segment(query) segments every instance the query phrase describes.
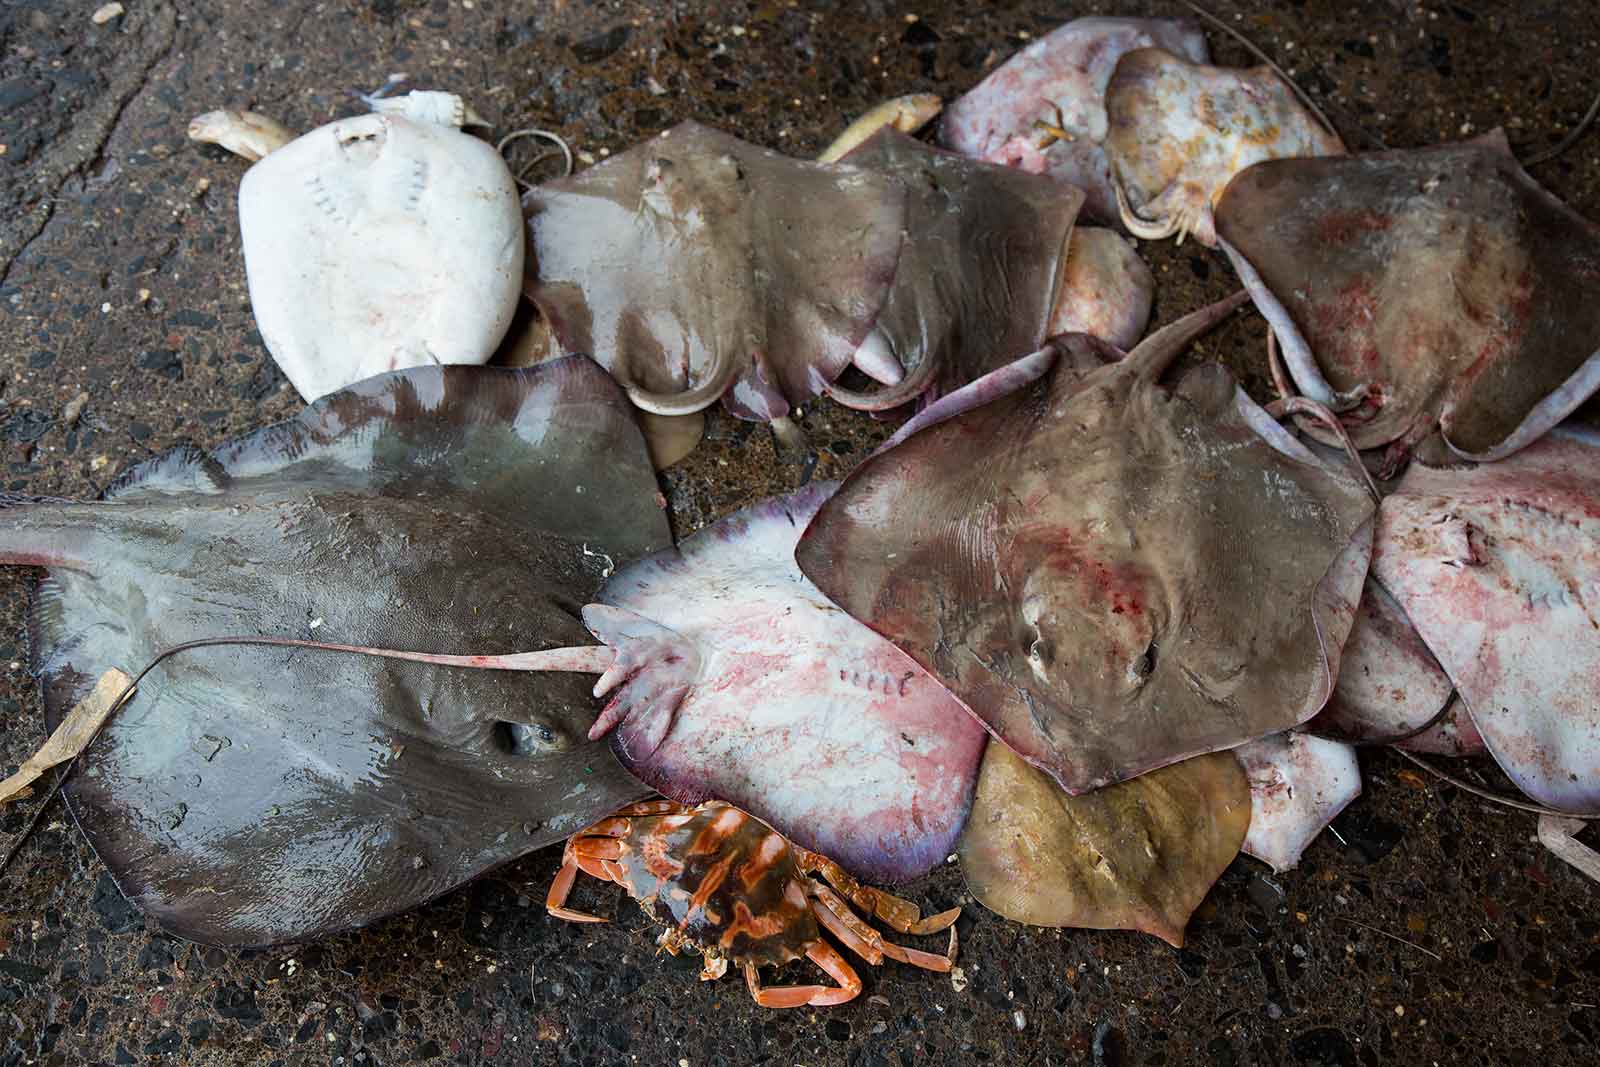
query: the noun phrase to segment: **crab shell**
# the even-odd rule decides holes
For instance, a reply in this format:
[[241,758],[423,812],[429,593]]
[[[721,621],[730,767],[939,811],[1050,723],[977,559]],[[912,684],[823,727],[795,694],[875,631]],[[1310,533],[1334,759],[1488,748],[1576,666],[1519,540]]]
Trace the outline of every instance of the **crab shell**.
[[340,120],[319,128],[264,156],[241,180],[239,203],[240,227],[252,306],[265,345],[296,388],[308,402],[378,373],[428,364],[485,364],[506,331],[518,302],[524,254],[521,213],[514,181],[493,147],[450,127],[379,112]]
[[725,804],[713,803],[678,814],[632,816],[617,866],[623,871],[620,883],[656,921],[682,933],[675,941],[699,949],[709,960],[728,959],[740,964],[780,965],[802,957],[821,934],[809,904],[794,849],[784,837],[754,817]]

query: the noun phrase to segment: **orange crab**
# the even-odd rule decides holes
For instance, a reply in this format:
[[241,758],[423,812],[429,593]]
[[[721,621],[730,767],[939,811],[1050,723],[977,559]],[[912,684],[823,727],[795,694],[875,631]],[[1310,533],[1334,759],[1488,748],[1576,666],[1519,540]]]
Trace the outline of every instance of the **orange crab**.
[[[949,972],[955,957],[957,908],[923,919],[914,903],[860,884],[828,858],[798,847],[758,819],[724,802],[712,801],[694,807],[660,799],[631,805],[568,839],[560,869],[546,898],[548,912],[575,923],[607,920],[565,907],[579,870],[623,886],[654,919],[667,925],[659,944],[674,955],[686,947],[704,954],[703,981],[723,976],[730,960],[741,966],[753,998],[762,1006],[777,1008],[839,1004],[857,997],[863,985],[850,964],[820,935],[819,923],[864,960],[878,966],[886,957],[933,971]],[[843,897],[903,933],[926,934],[950,928],[950,948],[945,956],[894,945],[856,915]],[[781,965],[805,955],[839,984],[762,987],[757,973],[760,965]],[[819,873],[833,888],[809,875]]]

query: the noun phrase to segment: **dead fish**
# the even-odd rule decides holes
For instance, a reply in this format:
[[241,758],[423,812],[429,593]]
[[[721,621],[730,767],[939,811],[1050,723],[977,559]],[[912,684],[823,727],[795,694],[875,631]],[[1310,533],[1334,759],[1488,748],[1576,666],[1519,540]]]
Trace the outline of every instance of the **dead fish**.
[[1232,181],[1217,208],[1218,231],[1225,249],[1278,338],[1296,388],[1336,410],[1358,448],[1390,447],[1390,471],[1437,428],[1454,453],[1471,460],[1500,459],[1531,443],[1577,408],[1600,384],[1600,303],[1592,299],[1600,273],[1600,229],[1541,188],[1516,163],[1500,131],[1463,144],[1316,160],[1281,160],[1255,165]]
[[1270,865],[1276,872],[1296,867],[1305,849],[1361,791],[1361,778],[1355,750],[1351,746],[1294,730],[1257,740],[1232,750],[1249,780],[1251,807],[1249,828],[1241,850]]
[[254,163],[239,184],[239,222],[251,304],[264,344],[296,389],[308,402],[380,372],[438,364],[482,364],[488,360],[513,320],[523,270],[524,244],[515,182],[494,147],[459,130],[459,126],[482,122],[456,94],[418,90],[395,98],[366,97],[376,113],[337,120],[299,137],[258,113],[221,110],[198,116],[188,127],[190,139],[218,143]]
[[1417,734],[1439,718],[1452,694],[1454,686],[1408,618],[1381,583],[1369,574],[1349,637],[1344,648],[1335,689],[1324,709],[1305,728],[1325,738],[1361,744],[1389,743]]
[[1145,239],[1159,239],[1176,234],[1180,243],[1189,234],[1206,247],[1217,247],[1213,206],[1235,174],[1263,160],[1344,154],[1344,144],[1299,101],[1291,87],[1268,66],[1240,70],[1205,65],[1155,47],[1131,52],[1121,58],[1105,92],[1109,128],[1105,140],[1121,220],[1131,233]]
[[585,614],[592,631],[617,651],[618,661],[596,690],[613,694],[591,736],[611,732],[613,750],[627,769],[672,799],[691,804],[715,797],[746,809],[807,848],[826,853],[858,877],[891,884],[915,878],[945,860],[965,822],[986,732],[951,695],[905,654],[833,605],[801,574],[794,561],[794,543],[834,486],[824,483],[749,507],[693,535],[674,548],[617,571]]
[[1235,756],[1225,752],[1198,756],[1080,796],[1071,796],[1001,743],[989,744],[971,817],[957,853],[968,886],[981,904],[1005,918],[1038,926],[1139,930],[1181,948],[1188,918],[1241,849],[1251,817],[1251,788]]
[[[229,442],[210,453],[184,448],[128,473],[100,503],[36,503],[0,510],[0,561],[48,568],[34,595],[30,644],[51,728],[109,666],[136,670],[163,649],[191,639],[233,634],[287,635],[399,648],[485,651],[590,644],[578,612],[600,585],[606,562],[633,559],[671,543],[649,461],[622,394],[594,363],[570,359],[528,371],[430,367],[381,376],[324,398],[294,419]],[[593,703],[582,676],[463,670],[322,652],[226,647],[179,654],[158,668],[91,746],[64,791],[76,820],[126,895],[172,933],[207,944],[256,945],[303,939],[366,923],[425,901],[493,867],[569,835],[647,791],[587,734]]]
[[[892,178],[849,165],[812,163],[784,156],[688,121],[588,170],[532,189],[524,197],[530,252],[524,290],[548,322],[561,353],[590,355],[612,372],[638,407],[661,415],[689,414],[722,399],[730,412],[741,418],[772,421],[820,391],[849,365],[882,307],[895,274],[906,217],[906,189]],[[899,382],[896,374],[871,365],[867,370]]]
[[879,131],[844,158],[846,162],[893,178],[908,190],[905,239],[888,296],[864,343],[852,358],[855,366],[889,387],[869,394],[829,385],[828,394],[848,407],[871,410],[889,410],[932,390],[945,394],[1038,348],[1048,335],[1067,274],[1069,243],[1083,195],[1077,188],[1044,176],[1029,174],[932,148],[893,129]]
[[1132,50],[1157,46],[1201,64],[1210,61],[1203,34],[1196,23],[1186,19],[1147,19],[1093,17],[1071,20],[1011,57],[948,108],[940,125],[940,143],[967,156],[1047,174],[1085,190],[1088,210],[1102,223],[1121,226],[1110,165],[1103,146],[1108,130],[1104,93],[1120,58]]
[[1440,469],[1415,461],[1380,509],[1372,572],[1392,592],[1455,685],[1461,701],[1488,750],[1520,789],[1539,803],[1573,813],[1600,814],[1600,644],[1595,638],[1600,601],[1600,434],[1564,426],[1507,459],[1469,469]]
[[1127,356],[1082,334],[1065,339],[930,406],[852,475],[818,513],[796,549],[801,570],[831,599],[903,649],[945,684],[1007,744],[1074,794],[1298,725],[1317,713],[1330,693],[1370,552],[1373,504],[1355,478],[1325,467],[1239,390],[1223,367],[1203,365],[1170,390],[1156,381],[1192,338],[1239,304],[1236,297],[1195,313],[1151,336]]
[[1394,742],[1394,747],[1418,754],[1465,758],[1483,754],[1486,750],[1483,739],[1459,697],[1453,697],[1438,718],[1425,729],[1410,737]]
[[1127,240],[1108,228],[1079,226],[1072,232],[1065,272],[1046,334],[1052,336],[1069,333],[1087,333],[1124,350],[1133,348],[1143,336],[1149,321],[1154,295],[1154,275]]

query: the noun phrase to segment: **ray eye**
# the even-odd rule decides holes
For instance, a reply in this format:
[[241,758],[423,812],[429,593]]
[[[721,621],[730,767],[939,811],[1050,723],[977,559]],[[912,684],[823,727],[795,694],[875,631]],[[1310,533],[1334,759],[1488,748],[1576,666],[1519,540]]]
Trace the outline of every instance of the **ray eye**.
[[1129,665],[1129,679],[1135,684],[1140,684],[1152,674],[1155,668],[1157,652],[1156,645],[1152,642],[1143,653]]
[[500,750],[513,756],[528,756],[562,747],[564,743],[561,734],[550,725],[537,722],[532,723],[500,722],[494,730],[495,743]]
[[1036,638],[1029,646],[1028,653],[1029,659],[1038,664],[1048,664],[1052,658],[1052,649],[1050,643],[1042,636]]

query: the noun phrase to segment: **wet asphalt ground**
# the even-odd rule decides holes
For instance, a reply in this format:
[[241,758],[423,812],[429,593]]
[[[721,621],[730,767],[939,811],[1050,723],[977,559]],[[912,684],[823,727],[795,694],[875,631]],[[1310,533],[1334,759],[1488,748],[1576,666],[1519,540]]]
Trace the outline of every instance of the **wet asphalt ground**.
[[[0,1067],[28,1064],[887,1064],[1590,1064],[1600,1059],[1600,891],[1536,844],[1533,821],[1419,776],[1386,751],[1363,753],[1366,792],[1291,872],[1276,876],[1246,857],[1232,864],[1194,919],[1182,951],[1138,934],[1024,929],[971,906],[962,920],[959,976],[863,967],[866,992],[843,1008],[773,1012],[754,1007],[737,978],[701,984],[694,960],[657,956],[644,915],[615,890],[583,886],[575,903],[617,919],[603,928],[555,922],[541,908],[559,853],[532,855],[410,914],[316,944],[236,954],[193,946],[148,929],[58,807],[0,885]],[[91,498],[127,467],[186,439],[206,446],[294,413],[300,406],[253,331],[237,237],[238,160],[185,141],[188,118],[216,106],[252,106],[301,131],[360,108],[349,94],[404,71],[416,86],[459,91],[502,132],[529,124],[555,129],[595,159],[691,116],[796,155],[814,154],[852,117],[885,96],[916,90],[955,95],[1029,39],[1080,13],[1182,14],[1182,4],[610,3],[456,0],[204,5],[125,0],[126,13],[96,26],[90,4],[6,1],[0,17],[0,490]],[[1600,3],[1221,2],[1212,5],[1284,64],[1333,117],[1352,146],[1419,146],[1503,126],[1525,157],[1561,139],[1588,107],[1600,65]],[[706,444],[662,479],[680,536],[752,500],[797,486],[803,468],[779,462],[766,430],[714,416]],[[0,776],[11,771],[43,737],[36,691],[24,667],[28,571],[0,571]],[[1156,269],[1162,321],[1227,293],[1234,283],[1218,256],[1169,244],[1141,248]],[[842,475],[888,428],[819,402],[801,420],[820,452],[815,477]],[[1591,218],[1600,218],[1600,134],[1535,170],[1536,178]],[[1260,320],[1241,315],[1201,344],[1197,354],[1226,361],[1258,393],[1265,383]],[[970,902],[952,865],[906,890],[930,909]],[[0,848],[25,826],[35,802],[0,808]],[[1210,33],[1220,63],[1249,63],[1241,48]],[[1471,762],[1461,772],[1503,786],[1492,765]],[[75,420],[63,411],[81,392],[89,396]]]

